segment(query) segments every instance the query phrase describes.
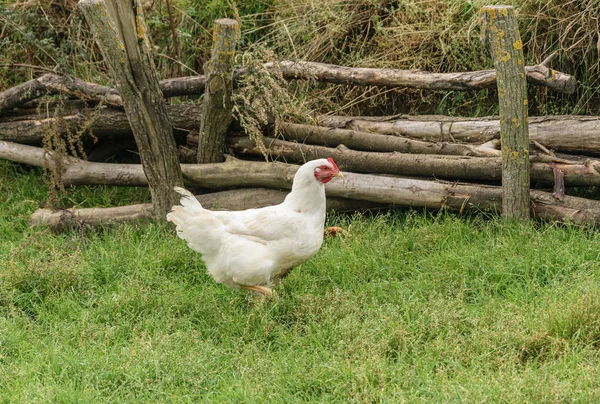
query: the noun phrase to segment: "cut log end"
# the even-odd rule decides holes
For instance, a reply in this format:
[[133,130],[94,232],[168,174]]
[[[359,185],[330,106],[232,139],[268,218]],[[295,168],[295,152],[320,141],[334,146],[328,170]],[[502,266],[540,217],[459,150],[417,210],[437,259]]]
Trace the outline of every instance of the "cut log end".
[[94,6],[100,3],[104,3],[104,0],[79,0],[78,5],[81,7],[87,7]]
[[[568,94],[573,94],[577,89],[577,79],[573,76],[569,76],[565,78],[563,82],[564,84],[561,90],[559,91],[561,91]],[[554,74],[555,77],[557,74],[558,76],[559,72],[552,70]],[[562,75],[565,75],[562,73],[560,73]]]
[[223,19],[218,19],[214,21],[215,25],[226,26],[234,27],[238,25],[238,24],[237,20],[233,19],[225,18],[221,18]]

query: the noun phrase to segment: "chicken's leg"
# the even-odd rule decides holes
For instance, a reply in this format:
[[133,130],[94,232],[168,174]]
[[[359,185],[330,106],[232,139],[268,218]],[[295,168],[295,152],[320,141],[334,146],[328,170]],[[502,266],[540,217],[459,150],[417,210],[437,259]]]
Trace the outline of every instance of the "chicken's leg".
[[260,285],[253,286],[241,285],[241,288],[247,290],[256,292],[261,294],[267,297],[272,297],[274,293],[272,289],[268,287],[264,286],[258,286]]

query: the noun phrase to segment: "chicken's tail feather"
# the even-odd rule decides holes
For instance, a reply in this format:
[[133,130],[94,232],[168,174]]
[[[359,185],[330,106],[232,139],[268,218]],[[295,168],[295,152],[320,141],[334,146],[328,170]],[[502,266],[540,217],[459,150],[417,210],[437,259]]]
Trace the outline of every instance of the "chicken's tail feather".
[[166,215],[167,221],[169,221],[175,224],[178,228],[178,229],[185,223],[185,219],[186,213],[183,207],[181,206],[174,206],[171,211]]
[[178,232],[180,231],[179,227],[183,226],[188,216],[204,211],[204,209],[194,195],[186,189],[179,187],[174,187],[174,190],[181,195],[180,205],[173,206],[171,211],[166,216],[167,220],[172,222],[178,226]]
[[193,194],[187,190],[181,187],[176,186],[174,189],[177,193],[181,195],[180,203],[184,207],[192,211],[198,212],[203,210],[203,207]]
[[178,237],[186,241],[191,248],[203,254],[214,254],[221,244],[221,240],[224,233],[222,224],[214,215],[210,210],[204,209],[193,194],[183,188],[175,187],[174,190],[181,195],[180,205],[173,206],[171,211],[166,216],[167,220],[175,224]]

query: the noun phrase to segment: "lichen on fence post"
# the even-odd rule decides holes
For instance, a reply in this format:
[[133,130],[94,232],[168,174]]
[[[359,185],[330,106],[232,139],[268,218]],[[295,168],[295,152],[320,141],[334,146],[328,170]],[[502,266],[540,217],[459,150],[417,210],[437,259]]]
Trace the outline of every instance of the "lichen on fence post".
[[238,21],[231,19],[219,19],[214,22],[213,42],[211,57],[206,69],[206,83],[204,99],[204,111],[201,122],[198,150],[198,163],[215,163],[224,161],[224,144],[226,131],[232,120],[233,102],[232,98],[233,80],[233,70],[236,44],[239,33]]
[[522,45],[513,6],[484,6],[481,11],[483,23],[482,31],[484,40],[488,43],[496,71],[499,102],[501,145],[502,151],[502,193],[503,197],[502,212],[504,219],[525,220],[530,218],[530,177],[529,144],[527,106],[527,86]]

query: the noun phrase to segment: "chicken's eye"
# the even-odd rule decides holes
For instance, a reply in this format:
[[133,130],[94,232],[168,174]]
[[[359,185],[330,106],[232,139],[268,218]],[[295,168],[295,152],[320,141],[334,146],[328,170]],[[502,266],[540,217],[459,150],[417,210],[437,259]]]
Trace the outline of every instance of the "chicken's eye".
[[320,169],[323,170],[327,170],[330,168],[327,166],[321,166]]

